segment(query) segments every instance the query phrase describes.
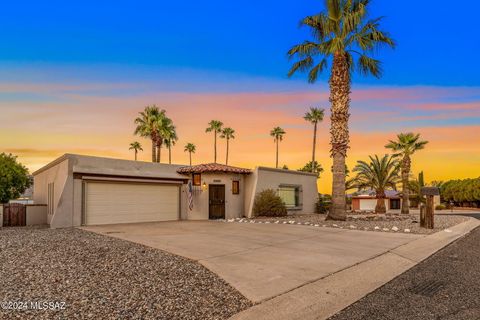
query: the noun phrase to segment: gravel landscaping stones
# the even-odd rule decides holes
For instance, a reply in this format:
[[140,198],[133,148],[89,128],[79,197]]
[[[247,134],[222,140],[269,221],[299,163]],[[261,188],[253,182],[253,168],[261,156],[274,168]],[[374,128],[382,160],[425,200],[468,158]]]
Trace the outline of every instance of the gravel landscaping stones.
[[480,290],[480,227],[469,234],[444,248],[411,269],[335,315],[329,320],[394,320],[398,319],[421,320],[436,320],[440,319],[457,320],[469,320],[480,319],[480,300],[478,294]]
[[0,310],[0,319],[226,319],[238,312],[251,306],[251,302],[220,278],[199,264],[191,260],[137,244],[77,229],[26,228],[0,228],[0,302],[10,301],[15,302],[31,301],[36,302],[65,302],[65,310],[7,310],[3,304]]
[[244,222],[255,223],[274,222],[278,221],[284,224],[309,225],[326,227],[341,228],[374,232],[389,232],[402,233],[425,234],[429,234],[444,230],[463,222],[467,221],[469,217],[453,215],[435,215],[435,229],[430,229],[420,228],[419,219],[419,215],[358,215],[348,216],[347,221],[325,221],[325,214],[310,214],[308,215],[291,215],[284,217],[258,217],[250,219],[243,218],[243,219],[228,220],[227,222]]

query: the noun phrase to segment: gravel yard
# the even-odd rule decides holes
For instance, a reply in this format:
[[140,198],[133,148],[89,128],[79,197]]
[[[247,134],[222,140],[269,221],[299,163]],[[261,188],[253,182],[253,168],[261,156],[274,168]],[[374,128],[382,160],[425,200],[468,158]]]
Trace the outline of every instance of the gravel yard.
[[468,220],[469,217],[449,215],[435,215],[435,229],[430,229],[420,228],[418,215],[357,215],[349,216],[347,221],[325,221],[325,214],[310,214],[308,215],[291,215],[284,217],[278,217],[274,218],[268,217],[258,217],[250,219],[244,219],[228,220],[229,222],[252,223],[273,223],[311,225],[318,227],[331,227],[366,231],[385,232],[399,232],[421,234],[431,234],[451,227]]
[[224,319],[252,305],[249,301],[219,277],[194,261],[158,250],[129,242],[100,235],[77,229],[24,228],[0,228],[0,302],[10,301],[65,302],[65,310],[56,311],[46,310],[5,310],[4,304],[0,310],[0,319]]

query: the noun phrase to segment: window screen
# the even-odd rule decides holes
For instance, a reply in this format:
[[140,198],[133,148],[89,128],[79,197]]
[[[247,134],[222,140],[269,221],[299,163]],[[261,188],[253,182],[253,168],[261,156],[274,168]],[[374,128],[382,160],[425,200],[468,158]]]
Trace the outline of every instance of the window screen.
[[300,205],[300,187],[298,186],[280,186],[278,190],[278,194],[280,197],[284,202],[287,208],[292,208],[301,206]]

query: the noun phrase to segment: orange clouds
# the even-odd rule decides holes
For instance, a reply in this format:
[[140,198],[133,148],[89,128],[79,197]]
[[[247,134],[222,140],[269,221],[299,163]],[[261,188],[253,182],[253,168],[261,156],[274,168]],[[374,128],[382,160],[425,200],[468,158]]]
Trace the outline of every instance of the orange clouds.
[[[147,162],[150,158],[150,141],[133,136],[133,120],[145,105],[156,103],[159,107],[164,108],[176,124],[180,140],[173,149],[173,163],[186,163],[188,159],[182,148],[188,141],[197,144],[197,152],[192,159],[196,163],[213,161],[213,136],[204,132],[209,120],[218,119],[236,130],[236,139],[231,142],[230,164],[248,167],[274,164],[275,148],[268,131],[275,126],[281,126],[288,132],[280,146],[280,163],[295,169],[302,167],[311,158],[312,126],[301,118],[310,105],[329,108],[328,93],[324,90],[315,91],[235,92],[168,92],[145,90],[136,91],[131,88],[141,88],[140,84],[100,85],[33,85],[19,86],[0,84],[0,92],[19,91],[34,92],[43,96],[37,99],[25,99],[21,94],[13,101],[0,100],[1,119],[0,136],[0,150],[19,154],[20,160],[34,170],[64,153],[76,153],[132,159],[133,155],[128,149],[129,143],[134,140],[142,141],[144,151],[139,158]],[[365,88],[355,89],[352,96],[351,147],[348,158],[348,164],[351,169],[357,159],[364,159],[370,154],[384,154],[384,144],[402,130],[418,132],[431,143],[414,158],[414,171],[425,170],[427,180],[480,175],[480,149],[478,141],[480,134],[480,123],[443,123],[436,125],[435,119],[450,120],[448,111],[453,113],[452,118],[471,121],[472,117],[479,117],[479,101],[447,102],[440,100],[446,97],[451,100],[457,95],[459,100],[470,98],[475,89],[467,89],[415,88]],[[321,192],[329,192],[331,183],[329,149],[329,121],[327,117],[319,126],[317,152],[318,159],[325,169],[319,184]],[[225,141],[219,140],[219,159],[223,161]],[[164,160],[167,153],[163,151]]]

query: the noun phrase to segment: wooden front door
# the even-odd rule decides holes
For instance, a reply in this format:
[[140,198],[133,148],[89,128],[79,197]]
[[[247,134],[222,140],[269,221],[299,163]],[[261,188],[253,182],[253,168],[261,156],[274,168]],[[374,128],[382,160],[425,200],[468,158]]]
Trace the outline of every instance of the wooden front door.
[[209,185],[209,219],[225,219],[225,185]]
[[3,226],[25,226],[26,224],[26,209],[25,205],[16,203],[12,203],[10,204],[5,204],[3,208]]

